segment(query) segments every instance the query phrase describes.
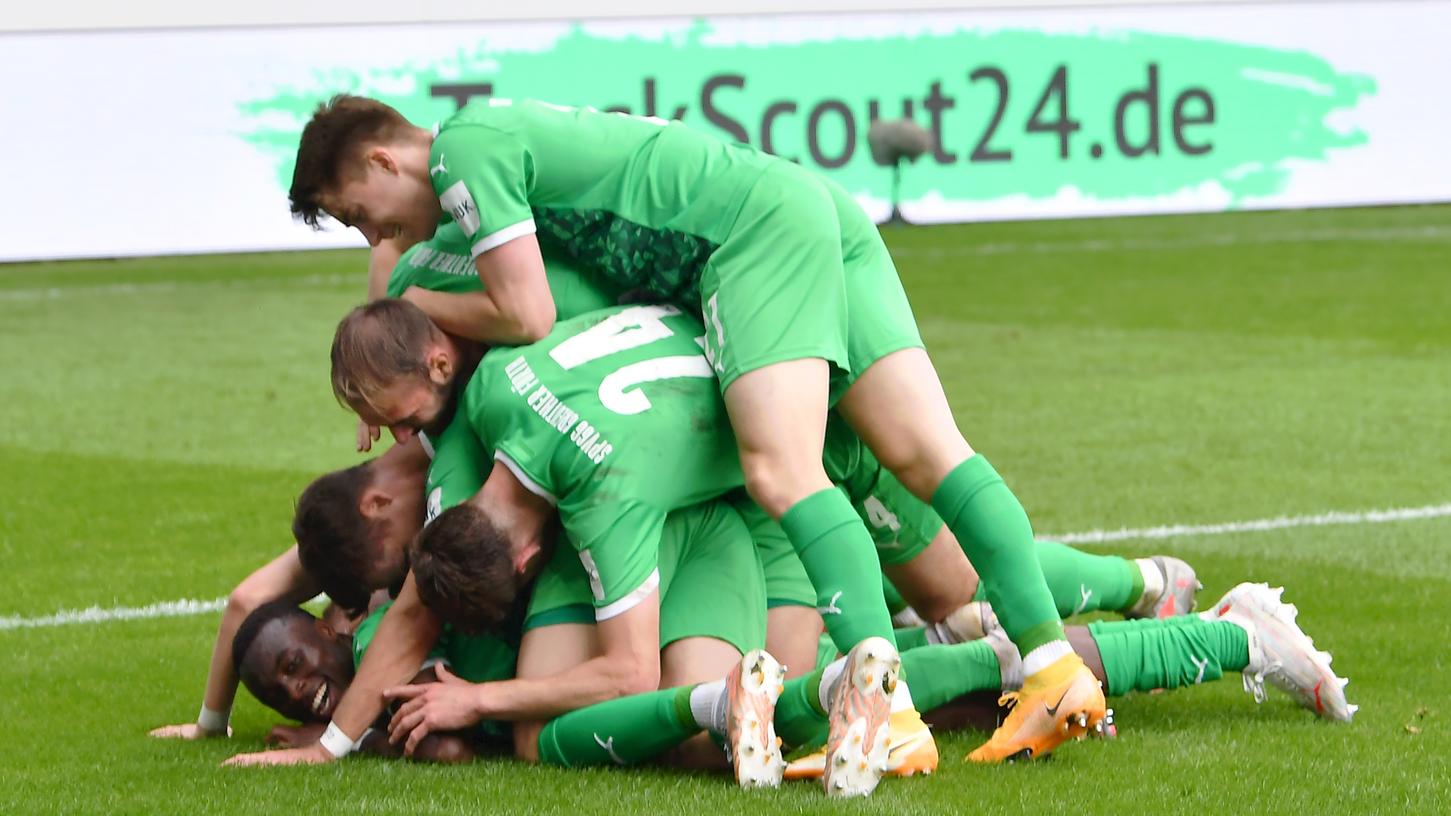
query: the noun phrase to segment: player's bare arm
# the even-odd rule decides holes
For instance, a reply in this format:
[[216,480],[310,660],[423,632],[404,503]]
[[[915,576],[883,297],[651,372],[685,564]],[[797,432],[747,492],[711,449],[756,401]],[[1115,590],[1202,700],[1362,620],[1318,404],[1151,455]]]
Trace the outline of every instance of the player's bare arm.
[[535,235],[524,235],[479,255],[475,261],[475,267],[484,286],[482,291],[451,293],[410,287],[402,297],[418,306],[444,331],[457,336],[490,343],[511,345],[534,342],[547,335],[555,323],[556,309]]
[[399,260],[408,247],[397,239],[385,239],[370,248],[368,272],[367,300],[372,301],[386,296],[388,281]]
[[163,726],[149,732],[152,737],[192,739],[230,735],[228,720],[239,682],[237,671],[232,661],[232,642],[240,625],[253,610],[270,601],[281,600],[298,603],[315,596],[320,588],[303,568],[295,545],[247,577],[229,594],[219,627],[209,668],[202,712],[196,722]]

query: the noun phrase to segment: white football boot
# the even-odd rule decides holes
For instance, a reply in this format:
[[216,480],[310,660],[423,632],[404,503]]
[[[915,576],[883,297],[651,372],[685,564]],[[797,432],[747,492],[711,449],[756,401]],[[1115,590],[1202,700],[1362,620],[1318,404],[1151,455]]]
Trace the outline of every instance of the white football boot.
[[1294,605],[1281,602],[1283,588],[1270,588],[1266,583],[1242,583],[1232,589],[1212,608],[1200,615],[1207,620],[1225,620],[1240,626],[1249,634],[1249,665],[1242,673],[1244,687],[1259,703],[1265,700],[1264,683],[1266,679],[1323,718],[1341,722],[1349,722],[1359,707],[1347,702],[1344,689],[1349,681],[1336,675],[1331,666],[1332,658],[1329,652],[1316,649],[1312,639],[1303,632],[1296,621],[1298,610]]

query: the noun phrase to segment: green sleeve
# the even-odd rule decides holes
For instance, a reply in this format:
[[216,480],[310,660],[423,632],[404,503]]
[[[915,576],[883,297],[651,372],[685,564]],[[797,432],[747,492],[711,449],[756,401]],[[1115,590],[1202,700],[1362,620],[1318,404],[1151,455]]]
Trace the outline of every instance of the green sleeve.
[[434,141],[430,156],[430,177],[445,214],[457,224],[468,239],[473,258],[519,236],[535,233],[535,226],[528,196],[533,180],[533,159],[523,144],[513,134],[478,125],[463,125],[444,130]]

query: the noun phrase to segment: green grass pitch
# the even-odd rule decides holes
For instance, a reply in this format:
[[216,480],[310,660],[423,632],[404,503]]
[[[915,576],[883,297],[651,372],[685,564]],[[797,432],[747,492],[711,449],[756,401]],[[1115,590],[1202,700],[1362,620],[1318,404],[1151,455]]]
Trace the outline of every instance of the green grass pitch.
[[[232,752],[257,749],[273,717],[243,692],[235,714],[235,739],[194,744],[149,740],[147,729],[196,716],[216,615],[21,628],[14,621],[94,605],[106,608],[219,597],[251,569],[287,546],[294,496],[317,472],[353,462],[353,422],[329,394],[326,351],[336,319],[362,297],[364,254],[326,252],[0,266],[0,652],[0,814],[313,814],[793,812],[980,813],[1436,813],[1450,809],[1451,517],[1115,542],[1089,549],[1135,555],[1172,551],[1196,565],[1206,585],[1201,604],[1242,579],[1283,582],[1317,644],[1332,650],[1361,714],[1347,727],[1320,722],[1279,694],[1258,707],[1233,678],[1206,687],[1116,700],[1120,739],[1065,746],[1052,761],[1020,767],[972,768],[960,760],[981,735],[940,734],[941,771],[929,780],[888,780],[867,803],[829,803],[812,784],[742,794],[723,777],[658,770],[565,772],[494,760],[447,770],[356,758],[324,768],[244,770],[217,767]],[[1015,487],[1040,533],[1224,522],[1451,502],[1451,209],[1431,207],[887,229],[886,234],[963,429]]]

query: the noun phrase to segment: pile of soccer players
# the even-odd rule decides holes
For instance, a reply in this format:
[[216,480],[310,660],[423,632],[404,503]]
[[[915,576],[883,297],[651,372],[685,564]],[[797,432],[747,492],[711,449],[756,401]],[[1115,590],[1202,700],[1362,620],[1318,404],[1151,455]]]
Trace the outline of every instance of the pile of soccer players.
[[[341,319],[331,349],[332,390],[359,418],[360,451],[389,429],[396,442],[382,455],[312,482],[296,503],[293,547],[240,583],[222,617],[198,722],[152,732],[191,738],[226,735],[237,682],[298,726],[278,726],[269,737],[288,748],[233,757],[233,764],[326,763],[358,750],[456,763],[490,750],[564,767],[645,763],[728,768],[742,787],[775,787],[785,778],[817,778],[828,796],[867,796],[883,777],[931,773],[940,761],[929,724],[986,726],[992,735],[966,758],[982,764],[1040,758],[1074,738],[1115,733],[1105,696],[1194,685],[1237,672],[1259,701],[1266,679],[1324,718],[1345,721],[1354,713],[1329,662],[1297,625],[1295,609],[1266,584],[1241,583],[1205,612],[1194,615],[1197,576],[1175,557],[1117,558],[1035,540],[1024,509],[991,464],[961,436],[880,233],[844,189],[794,163],[669,122],[533,102],[477,101],[431,130],[370,99],[340,95],[319,108],[301,135],[291,193],[293,213],[315,227],[326,215],[363,232],[371,246],[368,301]],[[1064,616],[1111,611],[1126,619],[1064,628]],[[297,606],[322,591],[334,602],[322,619]]]

